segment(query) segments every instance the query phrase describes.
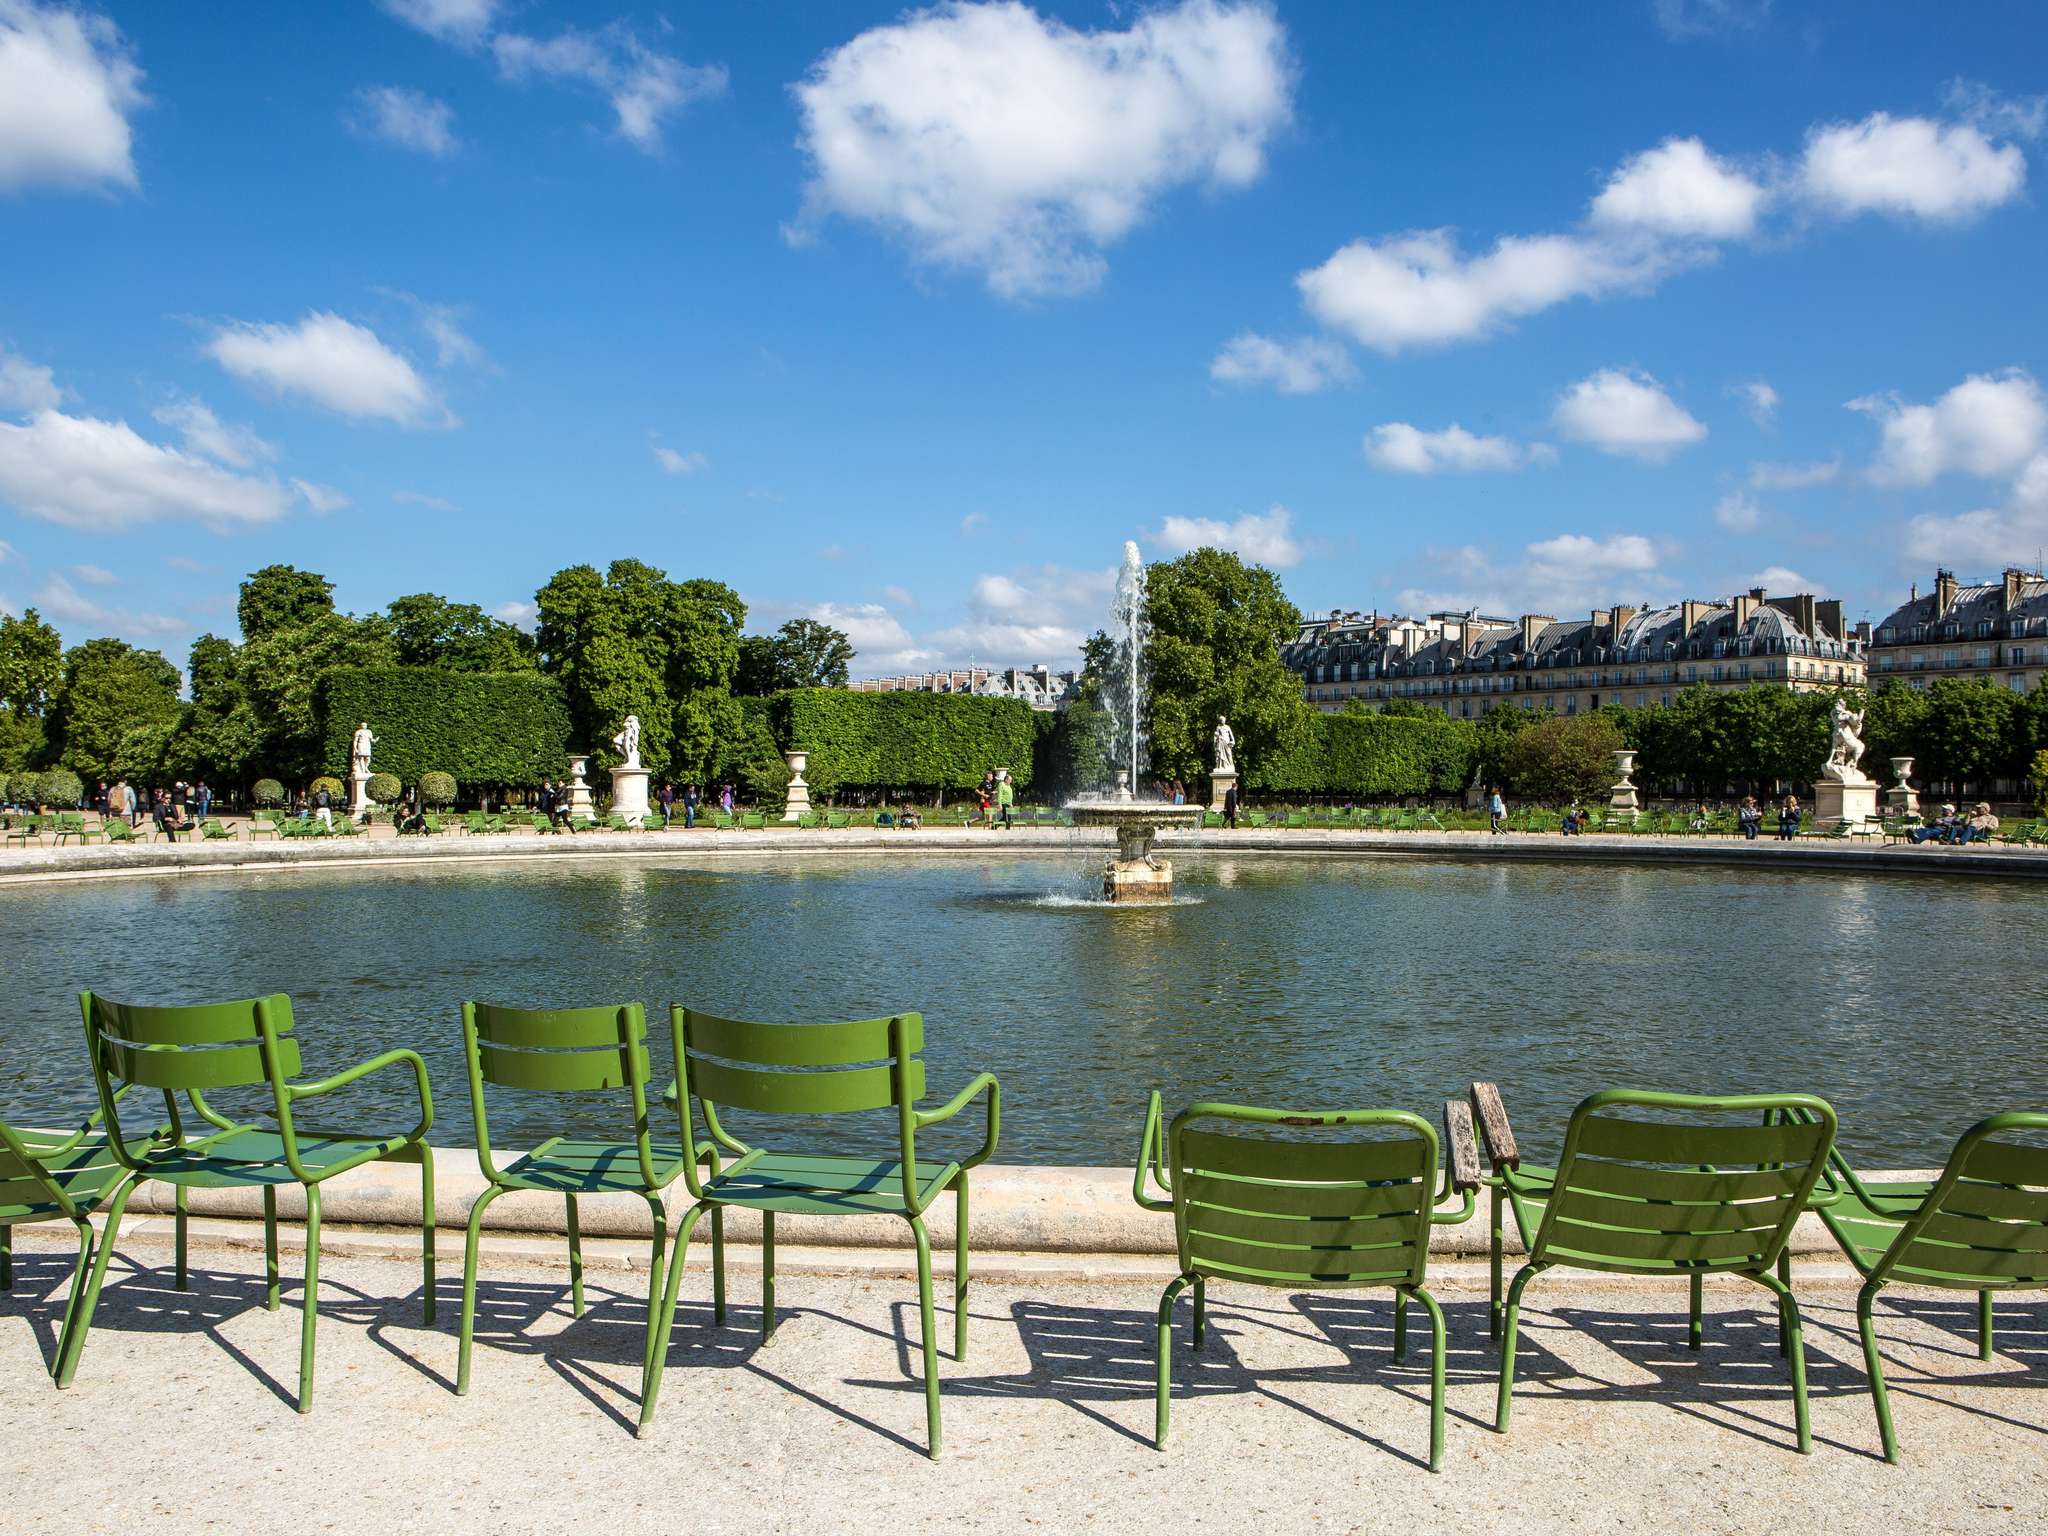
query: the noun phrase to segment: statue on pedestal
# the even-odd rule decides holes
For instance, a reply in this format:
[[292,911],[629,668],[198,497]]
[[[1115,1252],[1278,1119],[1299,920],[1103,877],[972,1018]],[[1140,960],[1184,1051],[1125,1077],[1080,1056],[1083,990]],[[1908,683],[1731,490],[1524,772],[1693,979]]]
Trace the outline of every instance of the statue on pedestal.
[[640,769],[639,748],[641,728],[636,715],[628,714],[620,732],[612,738],[612,745],[623,754],[623,761],[619,766],[631,769]]
[[370,759],[375,738],[366,722],[361,722],[353,734],[350,755],[350,778],[367,778],[370,773]]
[[1844,698],[1837,696],[1831,711],[1832,738],[1830,752],[1822,771],[1823,779],[1846,785],[1870,785],[1873,781],[1859,769],[1858,763],[1866,747],[1860,734],[1865,718],[1864,712],[1853,710]]
[[1220,716],[1213,737],[1213,770],[1218,773],[1235,773],[1234,752],[1235,738],[1226,717]]

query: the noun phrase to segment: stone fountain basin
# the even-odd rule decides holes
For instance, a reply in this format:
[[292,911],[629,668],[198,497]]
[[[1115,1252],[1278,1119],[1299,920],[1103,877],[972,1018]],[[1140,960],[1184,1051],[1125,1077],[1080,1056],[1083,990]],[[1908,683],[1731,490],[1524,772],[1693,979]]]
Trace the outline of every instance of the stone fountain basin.
[[1077,826],[1098,826],[1121,827],[1142,825],[1157,830],[1199,827],[1204,815],[1204,807],[1197,804],[1174,804],[1169,802],[1126,800],[1084,800],[1069,802],[1065,808]]

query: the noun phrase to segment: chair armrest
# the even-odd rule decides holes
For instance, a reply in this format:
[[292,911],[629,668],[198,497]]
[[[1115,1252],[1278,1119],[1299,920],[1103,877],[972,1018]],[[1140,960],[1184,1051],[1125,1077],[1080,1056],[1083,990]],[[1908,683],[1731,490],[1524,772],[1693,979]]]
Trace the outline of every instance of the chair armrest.
[[1470,1088],[1470,1102],[1477,1120],[1480,1136],[1496,1177],[1505,1171],[1520,1168],[1520,1158],[1506,1112],[1497,1088],[1493,1083],[1475,1081]]
[[419,1054],[409,1049],[400,1048],[390,1051],[322,1080],[308,1084],[286,1084],[283,1092],[288,1105],[308,1099],[321,1097],[394,1065],[409,1064],[412,1068],[421,1117],[412,1130],[396,1138],[386,1138],[389,1144],[402,1145],[423,1141],[432,1124],[432,1100],[426,1065]]
[[1000,1125],[1000,1086],[995,1074],[984,1072],[979,1074],[945,1105],[933,1110],[914,1112],[913,1127],[920,1130],[944,1121],[957,1114],[976,1097],[985,1093],[987,1097],[986,1133],[983,1145],[960,1165],[963,1170],[978,1166],[992,1156],[998,1140]]
[[[1147,1210],[1165,1212],[1173,1211],[1170,1179],[1163,1165],[1162,1101],[1160,1093],[1155,1089],[1150,1095],[1134,1176],[1133,1193],[1136,1203]],[[1146,1193],[1146,1178],[1148,1171],[1159,1188],[1166,1190],[1170,1198],[1163,1201]]]
[[1460,1193],[1476,1193],[1481,1183],[1480,1161],[1471,1108],[1465,1100],[1446,1099],[1443,1108],[1448,1175],[1451,1190]]

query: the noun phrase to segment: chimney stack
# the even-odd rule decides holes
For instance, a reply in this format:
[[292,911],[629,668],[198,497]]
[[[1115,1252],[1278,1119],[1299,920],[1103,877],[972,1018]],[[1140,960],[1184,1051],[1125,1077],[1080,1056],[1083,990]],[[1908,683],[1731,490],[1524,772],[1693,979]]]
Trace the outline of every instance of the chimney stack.
[[1833,599],[1817,602],[1810,597],[1801,599],[1807,606],[1809,621],[1806,626],[1810,638],[1817,638],[1823,633],[1840,642],[1846,642],[1849,637],[1841,600]]
[[1617,605],[1613,611],[1613,625],[1616,633],[1617,641],[1620,633],[1629,624],[1639,611],[1636,607],[1628,605]]
[[2020,603],[2022,597],[2023,585],[2027,573],[2020,569],[2009,567],[2003,573],[2004,604],[2003,611],[2008,613]]
[[1525,614],[1520,618],[1524,654],[1534,654],[1537,636],[1542,627],[1554,621],[1550,616]]
[[1958,588],[1958,584],[1953,572],[1943,569],[1938,569],[1936,579],[1936,608],[1935,617],[1938,619],[1946,616],[1954,605]]
[[1690,639],[1711,606],[1701,601],[1687,599],[1681,602],[1681,641]]
[[1748,593],[1736,594],[1729,600],[1734,614],[1735,627],[1738,632],[1745,627],[1761,599],[1761,592],[1753,590]]

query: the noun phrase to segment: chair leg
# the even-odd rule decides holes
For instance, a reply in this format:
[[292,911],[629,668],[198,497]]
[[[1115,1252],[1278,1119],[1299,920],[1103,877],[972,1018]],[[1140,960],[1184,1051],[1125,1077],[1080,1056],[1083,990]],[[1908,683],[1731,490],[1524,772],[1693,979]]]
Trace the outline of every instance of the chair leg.
[[1509,1425],[1518,1333],[1519,1313],[1523,1290],[1536,1271],[1533,1265],[1526,1264],[1517,1272],[1509,1292],[1506,1306],[1495,1423],[1496,1432],[1505,1433]]
[[1865,1284],[1859,1293],[1857,1311],[1867,1373],[1880,1433],[1883,1455],[1886,1462],[1894,1464],[1898,1461],[1898,1445],[1875,1330],[1873,1307],[1879,1287],[1876,1283]]
[[959,1175],[956,1196],[956,1233],[954,1278],[955,1360],[964,1362],[967,1350],[969,1259],[969,1174],[963,1170]]
[[1689,1306],[1688,1348],[1695,1352],[1701,1351],[1703,1341],[1703,1275],[1695,1271],[1689,1278]]
[[1192,1346],[1199,1351],[1205,1346],[1206,1336],[1206,1276],[1195,1276],[1193,1283],[1193,1315]]
[[486,1188],[473,1205],[468,1218],[463,1276],[462,1304],[459,1325],[458,1370],[455,1390],[458,1395],[466,1394],[469,1386],[476,1299],[476,1278],[482,1220],[485,1210],[504,1191],[502,1187],[494,1185]]
[[643,1437],[655,1413],[679,1292],[679,1284],[686,1266],[687,1251],[693,1230],[707,1208],[701,1203],[693,1205],[685,1215],[672,1246],[660,1303],[658,1331],[643,1376],[642,1405],[636,1434]]
[[185,1186],[180,1185],[175,1187],[174,1208],[175,1241],[174,1270],[175,1288],[180,1291],[188,1291],[188,1249],[187,1236],[189,1193]]
[[762,1289],[762,1343],[771,1341],[776,1325],[774,1267],[775,1254],[774,1215],[773,1211],[762,1211],[762,1258],[763,1266]]
[[916,1243],[918,1259],[923,1364],[928,1430],[928,1456],[937,1460],[941,1447],[940,1399],[934,1312],[930,1235],[921,1218],[912,1216],[910,1222]]
[[265,1273],[266,1277],[265,1304],[266,1310],[275,1311],[280,1307],[280,1279],[277,1232],[276,1197],[275,1185],[264,1185],[263,1190],[263,1201],[265,1228]]
[[1994,1323],[1993,1312],[1994,1292],[1987,1290],[1978,1292],[1979,1359],[1985,1361],[1991,1361],[1994,1351]]
[[1757,1278],[1778,1297],[1781,1329],[1785,1337],[1793,1384],[1797,1446],[1801,1455],[1810,1454],[1812,1445],[1801,1317],[1796,1300],[1789,1286],[1772,1274],[1760,1274]]
[[1446,1325],[1440,1305],[1426,1289],[1418,1286],[1413,1292],[1425,1308],[1430,1319],[1432,1338],[1431,1431],[1429,1467],[1432,1472],[1440,1471],[1445,1431]]
[[585,1310],[582,1257],[581,1253],[578,1202],[576,1194],[567,1194],[565,1198],[567,1214],[566,1224],[570,1258],[572,1302],[572,1315],[581,1317]]
[[437,1287],[437,1223],[434,1166],[432,1148],[422,1143],[419,1148],[422,1166],[422,1255],[423,1323],[430,1328],[436,1319]]
[[723,1219],[723,1207],[713,1207],[711,1215],[713,1262],[713,1285],[714,1325],[723,1326],[726,1320],[726,1280],[724,1262]]
[[56,1380],[59,1388],[68,1387],[73,1379],[86,1340],[102,1286],[108,1261],[115,1245],[119,1224],[129,1199],[138,1185],[132,1177],[122,1184],[109,1206],[104,1228],[93,1256],[91,1270],[80,1308],[71,1325],[69,1338],[62,1350]]
[[643,1362],[643,1387],[645,1372],[652,1360],[665,1274],[664,1265],[667,1222],[665,1205],[659,1195],[649,1193],[646,1197],[650,1207],[653,1229],[652,1234],[648,1292],[646,1334]]
[[1184,1275],[1175,1278],[1163,1292],[1157,1311],[1156,1364],[1155,1449],[1163,1449],[1169,1428],[1171,1369],[1171,1320],[1173,1306],[1181,1291],[1189,1285],[1190,1277]]
[[1396,1291],[1394,1299],[1394,1332],[1393,1357],[1396,1362],[1403,1360],[1406,1354],[1408,1325],[1407,1314],[1407,1298],[1404,1292]]
[[1497,1186],[1491,1190],[1490,1234],[1490,1297],[1489,1336],[1497,1340],[1500,1336],[1502,1323],[1503,1239],[1502,1208],[1503,1198],[1501,1189]]
[[305,1190],[306,1201],[304,1289],[302,1311],[298,1411],[302,1414],[310,1411],[314,1383],[315,1345],[318,1316],[318,1282],[321,1210],[320,1193],[317,1185],[306,1185]]
[[11,1291],[14,1283],[13,1264],[13,1225],[0,1226],[0,1291]]
[[[89,1221],[79,1220],[77,1224],[80,1247],[54,1351],[47,1371],[52,1377],[56,1376],[70,1339],[92,1255],[94,1235]],[[11,1240],[12,1228],[0,1228],[0,1234]]]
[[[1791,1263],[1789,1245],[1781,1252],[1777,1264],[1777,1273],[1780,1283],[1789,1295],[1791,1284]],[[1779,1351],[1781,1358],[1787,1357],[1789,1349],[1789,1340],[1781,1308],[1779,1335]]]

